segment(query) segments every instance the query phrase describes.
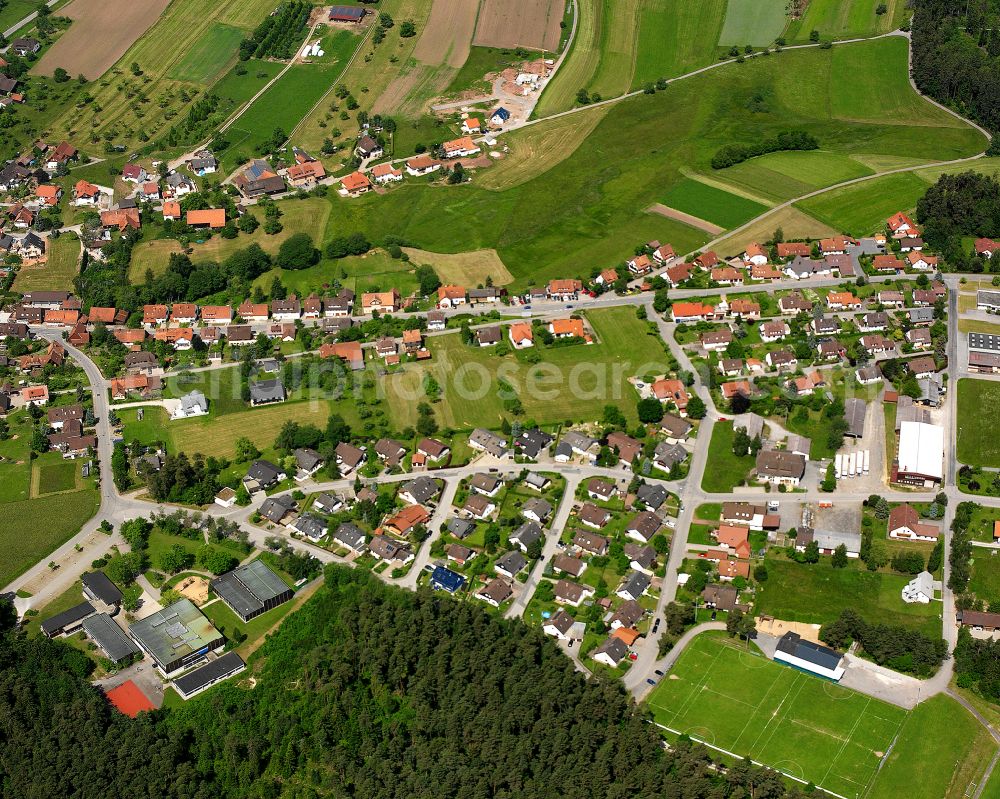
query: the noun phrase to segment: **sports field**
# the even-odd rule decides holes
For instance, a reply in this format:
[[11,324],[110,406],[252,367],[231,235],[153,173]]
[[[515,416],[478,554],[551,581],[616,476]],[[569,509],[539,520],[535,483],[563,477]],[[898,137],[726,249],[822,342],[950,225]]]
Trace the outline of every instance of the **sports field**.
[[748,44],[758,47],[772,45],[785,29],[787,21],[785,0],[728,0],[725,16],[725,21],[718,41],[719,45],[726,46],[736,45],[741,47]]
[[686,734],[741,757],[749,757],[807,782],[848,797],[862,795],[875,775],[881,758],[889,751],[906,717],[906,711],[765,659],[751,646],[749,652],[723,638],[705,634],[697,637],[685,650],[667,677],[662,679],[648,701],[656,722],[675,732]]
[[760,214],[767,210],[764,205],[695,180],[688,178],[677,183],[662,196],[661,202],[667,206],[715,224],[727,229],[735,227]]
[[795,204],[799,209],[841,232],[857,236],[869,234],[881,228],[888,217],[898,211],[907,211],[913,209],[919,199],[927,190],[928,184],[915,175],[907,172],[872,179],[855,185],[833,190]]
[[1000,467],[1000,440],[992,434],[994,421],[1000,414],[1000,383],[976,379],[961,379],[958,383],[956,427],[957,427],[957,458],[961,463],[985,467]]
[[173,80],[200,83],[211,83],[218,77],[225,66],[235,57],[239,44],[245,36],[245,32],[233,26],[215,23],[208,30],[204,36],[186,54],[183,59],[175,64],[168,73],[168,77]]

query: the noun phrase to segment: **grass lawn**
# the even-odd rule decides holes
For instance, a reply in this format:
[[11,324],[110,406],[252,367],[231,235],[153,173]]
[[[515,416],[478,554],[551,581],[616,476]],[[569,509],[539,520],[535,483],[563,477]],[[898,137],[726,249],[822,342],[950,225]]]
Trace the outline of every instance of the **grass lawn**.
[[765,659],[751,646],[748,651],[722,637],[701,634],[690,644],[647,701],[656,722],[676,732],[685,733],[741,757],[745,756],[844,796],[862,795],[878,769],[880,755],[888,750],[906,716],[906,711]]
[[[329,201],[319,198],[305,198],[280,202],[282,231],[271,236],[263,232],[263,224],[252,234],[240,234],[234,239],[225,239],[217,235],[201,244],[195,242],[190,245],[194,251],[191,257],[196,262],[209,260],[222,261],[234,252],[256,243],[271,255],[275,255],[283,242],[295,233],[307,232],[318,246],[322,244],[323,235],[331,210]],[[143,282],[147,268],[157,275],[165,271],[172,253],[181,253],[181,244],[172,238],[140,242],[134,249],[129,271],[130,281]],[[263,213],[258,209],[252,206],[248,211],[263,220]],[[270,276],[264,286],[269,289],[271,280]]]
[[759,47],[771,45],[781,34],[787,25],[786,6],[785,0],[728,0],[725,16],[725,21],[717,44],[727,47],[733,45],[741,46],[749,44]]
[[643,322],[637,319],[633,308],[621,307],[591,311],[585,314],[596,334],[596,344],[541,349],[542,363],[529,365],[521,352],[500,358],[490,350],[467,346],[456,333],[431,339],[432,361],[411,365],[386,377],[383,386],[392,418],[398,429],[416,423],[415,398],[421,396],[425,374],[431,373],[443,389],[443,397],[435,407],[440,425],[464,430],[478,425],[495,428],[505,415],[497,381],[498,372],[514,389],[524,408],[524,418],[543,424],[599,419],[606,404],[616,404],[634,424],[637,395],[626,379],[632,375],[664,371],[669,361],[660,341]]
[[[389,234],[401,235],[416,247],[433,252],[454,253],[494,248],[513,276],[515,290],[556,277],[588,277],[591,265],[612,265],[621,261],[637,244],[654,238],[669,242],[680,252],[698,248],[707,239],[700,231],[642,212],[688,182],[690,173],[712,174],[710,158],[723,144],[754,141],[801,126],[817,137],[825,151],[854,157],[893,156],[903,151],[913,159],[945,159],[981,152],[986,142],[978,133],[920,99],[906,83],[906,41],[898,37],[831,48],[790,51],[723,67],[671,85],[669,91],[640,95],[610,106],[585,139],[538,175],[501,190],[491,188],[486,170],[461,187],[435,186],[423,181],[406,181],[383,196],[371,194],[350,201],[337,197],[326,238],[359,229],[375,241]],[[723,225],[763,209],[718,189],[691,211],[716,216],[725,210]],[[870,227],[915,201],[911,201],[874,214]],[[542,207],[547,212],[524,225],[523,209]],[[533,137],[564,120],[553,120],[529,128]],[[851,92],[841,92],[839,70],[852,77]],[[879,182],[872,182],[872,196],[859,201],[877,205]],[[769,110],[765,114],[756,109],[762,96]],[[731,204],[743,204],[743,214],[732,214]],[[721,196],[727,205],[715,208],[710,201]],[[572,80],[572,93],[587,81]]]
[[238,46],[245,36],[245,32],[233,26],[218,23],[214,23],[184,56],[181,60],[173,65],[167,75],[172,80],[206,84],[213,82],[227,65],[236,55]]
[[202,610],[209,619],[227,638],[231,638],[236,629],[246,634],[247,638],[237,649],[241,654],[250,649],[276,624],[281,621],[294,605],[294,600],[282,604],[245,623],[220,599],[202,607]]
[[725,14],[726,0],[647,0],[640,9],[639,31],[633,88],[639,88],[646,82],[682,74],[712,62]]
[[79,239],[74,232],[61,235],[56,241],[49,240],[48,262],[39,266],[22,266],[17,274],[14,286],[15,290],[22,292],[45,290],[73,290],[73,279],[76,275],[81,252]]
[[1000,602],[1000,555],[994,550],[975,547],[973,551],[973,568],[972,577],[969,584],[969,591],[985,601],[987,605]]
[[496,73],[517,62],[517,58],[512,49],[481,46],[472,46],[465,63],[452,80],[445,93],[449,96],[457,95],[465,91],[473,91],[488,94],[492,91],[492,82],[484,79],[487,73]]
[[78,532],[84,523],[96,513],[99,506],[99,496],[91,481],[86,489],[35,499],[4,503],[0,508],[5,518],[5,524],[0,527],[0,584],[4,585],[44,558]]
[[957,405],[957,457],[960,462],[976,466],[993,467],[1000,466],[1000,439],[994,437],[990,432],[993,422],[1000,411],[1000,384],[985,380],[969,379],[961,379],[958,384]]
[[712,465],[712,469],[706,469],[702,479],[702,490],[712,493],[725,493],[742,484],[750,470],[754,467],[755,461],[751,456],[738,457],[733,452],[734,431],[732,421],[716,422],[712,430],[712,436],[709,446],[709,460]]
[[40,623],[48,618],[70,609],[84,601],[82,589],[82,581],[77,579],[70,587],[39,610],[38,614],[29,618],[26,622],[24,628],[29,636],[40,634]]
[[766,211],[766,206],[744,197],[729,193],[710,185],[691,179],[685,179],[675,185],[663,196],[662,201],[667,206],[726,228],[735,227]]
[[823,187],[832,185],[851,179],[873,174],[873,170],[844,154],[820,150],[809,151],[788,151],[767,154],[716,172],[712,177],[732,184],[737,188],[777,202],[785,201]]
[[[343,64],[297,64],[292,67],[242,114],[233,126],[226,132],[231,146],[221,154],[222,168],[227,172],[253,157],[258,146],[270,139],[274,131],[280,128],[287,135],[322,96],[343,70]],[[355,46],[361,39],[355,37]]]
[[[909,14],[905,0],[811,0],[801,20],[792,22],[789,27],[787,39],[795,41],[807,41],[812,30],[819,30],[823,38],[843,38],[882,34],[894,29],[905,22]],[[887,12],[879,16],[875,12],[876,8],[883,3],[887,6]]]
[[48,494],[76,489],[76,477],[79,467],[75,460],[66,461],[61,459],[55,462],[38,465],[39,477],[39,494]]
[[854,562],[844,569],[833,569],[828,557],[815,564],[804,564],[776,558],[767,558],[768,579],[762,585],[757,597],[756,611],[789,621],[824,624],[835,620],[845,608],[853,608],[869,621],[900,625],[919,630],[934,638],[941,636],[940,606],[935,603],[924,605],[910,605],[902,601],[900,591],[909,580],[907,576],[883,572],[868,572],[861,563]]
[[901,173],[866,181],[857,185],[831,191],[796,204],[798,208],[834,228],[850,235],[864,235],[881,228],[886,218],[897,211],[912,209],[918,200],[927,190],[927,183],[912,173]]
[[895,743],[867,796],[871,799],[895,799],[904,795],[909,799],[955,799],[971,795],[996,747],[988,732],[968,711],[952,698],[942,694],[921,703],[906,717]]

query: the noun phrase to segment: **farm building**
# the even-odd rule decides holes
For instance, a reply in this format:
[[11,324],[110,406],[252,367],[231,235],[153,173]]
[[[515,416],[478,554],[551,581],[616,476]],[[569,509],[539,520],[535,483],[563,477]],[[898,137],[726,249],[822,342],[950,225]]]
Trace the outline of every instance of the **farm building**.
[[334,22],[359,23],[363,20],[365,13],[363,8],[351,6],[331,6],[329,13],[329,20]]

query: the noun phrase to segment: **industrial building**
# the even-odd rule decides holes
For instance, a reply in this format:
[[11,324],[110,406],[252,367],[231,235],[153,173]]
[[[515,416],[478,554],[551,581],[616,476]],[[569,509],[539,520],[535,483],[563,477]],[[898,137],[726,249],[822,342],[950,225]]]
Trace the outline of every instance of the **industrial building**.
[[922,422],[905,421],[900,425],[897,461],[893,470],[893,482],[930,488],[943,480],[944,432],[942,427]]

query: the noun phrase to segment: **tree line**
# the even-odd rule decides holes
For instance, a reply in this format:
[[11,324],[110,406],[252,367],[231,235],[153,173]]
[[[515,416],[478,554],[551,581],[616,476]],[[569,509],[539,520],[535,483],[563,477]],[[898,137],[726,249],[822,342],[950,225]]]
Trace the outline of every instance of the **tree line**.
[[707,750],[682,737],[667,750],[656,731],[616,682],[584,679],[552,641],[535,629],[427,591],[412,593],[386,586],[361,570],[330,567],[322,590],[285,621],[251,660],[257,686],[249,691],[232,679],[184,707],[127,718],[110,709],[99,690],[85,682],[85,655],[61,643],[10,631],[0,637],[0,720],[4,735],[4,756],[0,761],[0,795],[30,799],[123,795],[209,799],[283,797],[410,797],[618,799],[659,796],[674,799],[797,799],[805,795],[774,772],[743,761],[726,767],[713,763]]
[[711,165],[713,169],[719,170],[768,153],[783,151],[810,150],[818,149],[819,143],[815,137],[803,130],[792,130],[778,133],[776,137],[760,141],[754,144],[732,144],[726,145],[716,151],[711,160]]

